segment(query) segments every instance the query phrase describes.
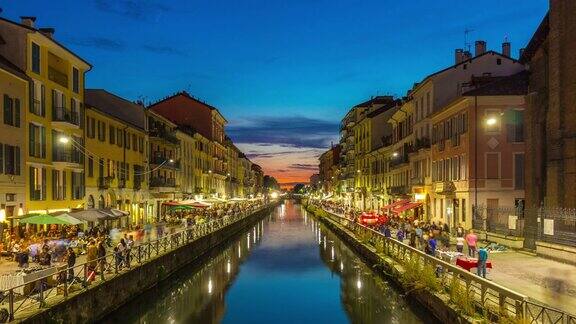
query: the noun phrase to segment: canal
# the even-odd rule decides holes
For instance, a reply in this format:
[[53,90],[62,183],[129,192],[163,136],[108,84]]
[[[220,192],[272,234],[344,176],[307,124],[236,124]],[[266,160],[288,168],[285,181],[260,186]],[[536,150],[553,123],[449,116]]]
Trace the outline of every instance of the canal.
[[206,256],[197,264],[185,268],[158,286],[139,296],[103,320],[108,323],[275,323],[428,323],[436,321],[426,314],[416,305],[409,304],[392,286],[375,274],[342,242],[331,232],[306,213],[303,207],[293,201],[286,201],[268,216],[240,235],[232,242]]

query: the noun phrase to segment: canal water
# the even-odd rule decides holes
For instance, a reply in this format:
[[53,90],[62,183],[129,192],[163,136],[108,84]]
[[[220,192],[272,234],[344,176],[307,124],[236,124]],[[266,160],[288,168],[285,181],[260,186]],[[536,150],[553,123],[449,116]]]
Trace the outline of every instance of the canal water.
[[234,241],[204,257],[203,261],[184,269],[153,289],[141,295],[106,318],[103,322],[114,323],[270,323],[276,324],[315,323],[428,323],[436,321],[415,305],[409,305],[393,287],[377,275],[331,232],[306,213],[303,207],[293,201],[286,201],[263,220],[237,237]]

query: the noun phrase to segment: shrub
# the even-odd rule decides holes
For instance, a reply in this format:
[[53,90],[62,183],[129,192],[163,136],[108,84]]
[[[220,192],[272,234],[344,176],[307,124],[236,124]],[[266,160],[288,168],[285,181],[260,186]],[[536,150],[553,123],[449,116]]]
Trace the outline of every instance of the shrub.
[[422,265],[419,258],[411,258],[403,264],[404,269],[404,273],[402,274],[401,281],[405,288],[411,290],[409,291],[423,289],[435,292],[440,290],[441,286],[436,276],[435,270],[432,265],[426,264]]
[[462,312],[462,313],[466,315],[470,315],[474,314],[474,306],[466,289],[460,282],[457,277],[457,275],[453,274],[452,279],[448,288],[449,295],[450,297],[450,301],[456,305]]

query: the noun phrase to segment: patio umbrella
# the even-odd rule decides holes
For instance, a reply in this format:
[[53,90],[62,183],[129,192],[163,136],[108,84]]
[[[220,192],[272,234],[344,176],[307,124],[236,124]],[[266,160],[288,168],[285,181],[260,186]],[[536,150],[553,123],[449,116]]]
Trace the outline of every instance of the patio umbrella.
[[29,216],[19,220],[20,223],[43,225],[53,224],[64,225],[70,225],[70,223],[64,220],[58,218],[54,216],[47,214],[30,214]]
[[185,210],[190,210],[194,208],[192,206],[184,205],[179,205],[177,206],[169,206],[170,210],[174,211]]
[[111,216],[103,213],[96,209],[87,209],[89,210],[85,210],[73,212],[69,214],[71,216],[77,219],[90,222],[96,222],[100,220],[105,220],[110,218]]
[[54,216],[58,219],[60,219],[67,222],[72,225],[76,225],[84,223],[82,221],[74,217],[67,213],[62,214],[57,216]]

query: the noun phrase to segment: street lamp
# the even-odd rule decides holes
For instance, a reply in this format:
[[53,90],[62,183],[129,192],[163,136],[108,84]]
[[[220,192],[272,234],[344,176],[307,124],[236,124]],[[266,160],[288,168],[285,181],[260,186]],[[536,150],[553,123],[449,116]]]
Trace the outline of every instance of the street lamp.
[[497,121],[498,120],[494,117],[490,117],[486,119],[486,122],[485,120],[487,126],[492,126],[496,125]]
[[60,136],[58,139],[59,143],[63,144],[67,144],[71,141],[70,140],[67,136]]
[[397,152],[393,152],[392,155],[394,157],[398,157],[399,153]]

